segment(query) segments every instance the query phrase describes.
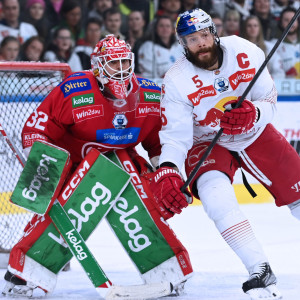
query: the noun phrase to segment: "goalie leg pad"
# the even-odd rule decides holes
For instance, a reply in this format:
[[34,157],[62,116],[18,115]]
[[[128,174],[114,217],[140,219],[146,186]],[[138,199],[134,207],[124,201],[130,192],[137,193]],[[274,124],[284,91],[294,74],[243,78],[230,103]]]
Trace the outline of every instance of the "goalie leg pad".
[[[125,150],[118,150],[115,157],[111,157],[115,154],[110,154],[109,158],[122,166],[132,177],[131,183],[125,190],[112,209],[107,215],[108,222],[133,262],[136,266],[143,280],[147,283],[170,281],[175,288],[187,280],[191,276],[193,271],[187,251],[168,224],[161,216],[154,205],[154,200],[147,179],[140,175],[136,167]],[[140,158],[138,163],[143,163]],[[142,165],[140,169],[145,171]]]
[[10,253],[8,271],[31,284],[31,286],[40,287],[47,292],[52,292],[56,284],[56,275],[52,272],[28,256],[26,254],[40,237],[51,223],[50,217],[46,215],[47,216],[41,216],[35,215],[25,228],[23,236],[19,242],[14,246]]
[[[58,199],[65,209],[80,235],[86,240],[114,204],[116,200],[129,182],[130,176],[125,172],[107,159],[96,150],[92,149],[78,167],[64,187]],[[20,241],[13,249],[10,256],[9,268],[11,272],[28,281],[33,282],[40,287],[48,292],[54,289],[55,284],[53,279],[72,257],[70,250],[51,221],[49,214],[42,217],[35,216],[32,221],[26,228],[24,235]],[[39,282],[34,276],[35,270],[44,270],[45,276],[41,277]],[[118,182],[114,182],[110,179],[118,177]],[[81,255],[80,250],[78,245],[78,255]]]

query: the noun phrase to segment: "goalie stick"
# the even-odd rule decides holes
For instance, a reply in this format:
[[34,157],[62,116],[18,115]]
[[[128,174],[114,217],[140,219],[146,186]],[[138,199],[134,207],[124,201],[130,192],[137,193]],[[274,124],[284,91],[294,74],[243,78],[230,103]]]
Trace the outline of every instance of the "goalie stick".
[[[287,27],[285,29],[281,36],[277,41],[270,52],[261,66],[249,84],[236,104],[235,108],[241,107],[240,106],[251,89],[255,83],[265,67],[277,49],[288,33],[293,24],[299,16],[300,14],[300,6],[291,20]],[[183,192],[185,191],[191,182],[206,159],[221,136],[223,132],[223,128],[220,128],[216,135],[212,141],[208,146],[206,150],[200,160],[192,171],[191,173],[182,187],[181,190]]]
[[[135,285],[127,286],[113,285],[100,266],[87,246],[84,240],[74,226],[63,208],[56,198],[52,207],[48,213],[56,227],[68,245],[70,250],[82,267],[96,289],[99,295],[103,298],[113,300],[121,299],[136,300],[151,299],[166,296],[172,293],[173,287],[170,282],[163,282],[159,283]],[[24,169],[26,160],[18,149],[9,138],[0,122],[0,131],[5,141]],[[76,244],[80,244],[87,256],[85,260],[78,259],[76,248]],[[71,232],[72,238],[69,237]],[[75,246],[74,244],[74,240],[76,240]]]

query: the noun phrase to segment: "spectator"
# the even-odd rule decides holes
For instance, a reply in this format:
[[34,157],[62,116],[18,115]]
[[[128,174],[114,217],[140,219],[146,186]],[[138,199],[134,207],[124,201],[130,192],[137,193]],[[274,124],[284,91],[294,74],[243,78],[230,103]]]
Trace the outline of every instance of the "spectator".
[[49,47],[44,56],[45,61],[54,62],[61,61],[59,62],[64,62],[69,64],[72,71],[74,72],[82,70],[82,67],[79,56],[74,52],[72,50],[72,42],[71,33],[69,29],[65,27],[61,27],[56,29],[53,36],[53,40]]
[[0,47],[0,60],[3,61],[16,61],[19,54],[20,46],[20,44],[17,38],[13,36],[6,36],[2,41]]
[[3,14],[2,7],[2,3],[0,0],[0,22],[3,18]]
[[223,37],[224,35],[224,31],[223,20],[220,15],[220,14],[216,12],[213,12],[209,15],[211,15],[212,20],[214,23],[216,27],[217,33],[219,37]]
[[128,31],[128,15],[130,14],[131,10],[125,3],[124,5],[124,1],[120,0],[114,0],[114,6],[119,9],[119,10],[121,14],[121,25],[120,32],[125,36]]
[[174,23],[174,26],[177,18],[177,17],[180,11],[181,5],[181,1],[179,0],[160,0],[159,3],[159,8],[156,14],[158,16],[169,16]]
[[[284,40],[280,45],[278,49],[278,52],[283,62],[283,66],[286,76],[292,78],[300,78],[300,39],[299,20],[296,20],[293,24]],[[281,12],[280,17],[279,23],[278,25],[280,32],[277,38],[280,36],[296,13],[296,9],[292,7],[288,7]]]
[[200,8],[207,11],[211,11],[213,8],[213,4],[214,0],[200,0],[196,1],[198,2],[198,7],[202,7]]
[[[274,44],[269,41],[265,41],[263,37],[263,33],[261,25],[259,20],[257,16],[250,16],[245,20],[242,32],[242,37],[250,41],[255,44],[264,51],[265,55],[267,56],[273,48]],[[285,73],[283,69],[283,66],[281,58],[277,52],[275,52],[269,62],[267,67],[270,73],[273,78],[281,78],[279,79],[285,78]]]
[[0,23],[0,43],[4,37],[9,36],[13,36],[19,39],[21,44],[29,38],[38,34],[34,26],[28,23],[19,21],[20,9],[18,0],[2,0],[3,18]]
[[47,18],[45,18],[45,1],[43,0],[27,0],[25,10],[25,14],[23,15],[23,19],[24,21],[33,25],[37,31],[39,36],[43,37],[45,41],[47,37],[49,32],[49,24],[47,20]]
[[53,28],[59,24],[61,20],[61,15],[60,13],[62,5],[64,1],[65,0],[45,0],[46,5],[45,16],[47,20],[49,23],[49,28]]
[[64,1],[60,11],[62,18],[62,20],[58,26],[54,28],[54,30],[59,27],[65,27],[69,29],[71,33],[71,37],[73,42],[74,47],[75,46],[79,38],[84,38],[84,31],[82,28],[82,12],[80,2],[77,0],[66,0],[68,1]]
[[180,13],[183,12],[194,9],[198,7],[198,1],[196,0],[182,0],[181,3]]
[[153,36],[149,36],[146,40],[141,46],[138,52],[139,62],[139,70],[144,77],[148,78],[162,78],[168,70],[174,63],[183,53],[183,49],[181,45],[177,42],[174,32],[174,28],[173,21],[170,17],[166,16],[158,17],[154,25],[154,32]]
[[118,8],[113,7],[105,11],[104,16],[104,21],[105,29],[103,32],[102,37],[104,37],[107,35],[112,34],[117,37],[118,35],[120,38],[121,39],[125,39],[124,35],[120,32],[121,25],[122,19],[121,13]]
[[44,44],[44,39],[38,36],[33,36],[24,43],[21,48],[20,59],[22,61],[34,61],[38,62],[43,60]]
[[149,23],[151,21],[154,19],[154,15],[156,11],[155,8],[155,1],[149,0],[122,0],[122,2],[119,6],[120,10],[124,12],[126,10],[128,11],[127,15],[128,14],[133,11],[142,11],[144,16],[145,23],[146,27]]
[[145,25],[144,14],[142,11],[131,11],[131,12],[128,17],[128,31],[127,35],[126,40],[130,45],[133,50],[135,43],[135,42],[143,37]]
[[277,21],[279,21],[280,15],[280,14],[282,11],[284,9],[290,6],[292,6],[294,5],[296,1],[292,0],[271,0],[271,12],[275,17]]
[[112,8],[113,6],[113,1],[111,0],[95,0],[93,4],[93,10],[91,11],[90,12],[88,16],[90,18],[97,18],[101,20],[103,22],[104,20],[103,15],[104,17],[104,12],[108,9]]
[[227,9],[232,9],[238,11],[240,15],[240,19],[241,21],[245,19],[250,15],[249,11],[248,2],[247,0],[229,0],[229,1],[226,5]]
[[85,31],[85,38],[83,39],[79,39],[77,45],[74,50],[75,54],[76,52],[79,57],[81,62],[81,64],[84,70],[89,70],[91,67],[90,56],[97,43],[98,43],[101,37],[101,32],[102,22],[97,18],[92,18],[88,19]]
[[277,24],[277,22],[274,15],[272,15],[270,8],[270,0],[253,0],[253,8],[251,12],[252,14],[257,16],[259,19],[261,23],[263,30],[264,39],[269,41],[270,40],[274,37],[274,34],[276,30]]
[[234,10],[230,10],[226,11],[224,19],[224,36],[236,35],[239,36],[240,32],[240,15],[238,11]]

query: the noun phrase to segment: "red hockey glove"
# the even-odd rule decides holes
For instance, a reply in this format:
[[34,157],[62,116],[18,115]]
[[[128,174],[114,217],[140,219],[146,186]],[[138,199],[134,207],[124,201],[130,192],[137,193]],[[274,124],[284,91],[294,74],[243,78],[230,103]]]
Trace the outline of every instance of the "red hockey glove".
[[160,212],[164,218],[166,220],[172,217],[175,213],[180,214],[183,208],[187,207],[188,203],[185,196],[180,189],[184,184],[184,183],[180,175],[177,171],[170,167],[160,167],[154,174],[151,183],[151,188],[152,188],[155,200],[160,210]]
[[220,120],[220,125],[223,129],[223,133],[230,135],[234,135],[246,133],[250,131],[258,120],[259,116],[259,110],[254,105],[251,101],[245,99],[239,108],[234,108],[234,107],[238,100],[234,100],[227,102],[224,106],[226,109],[223,115]]

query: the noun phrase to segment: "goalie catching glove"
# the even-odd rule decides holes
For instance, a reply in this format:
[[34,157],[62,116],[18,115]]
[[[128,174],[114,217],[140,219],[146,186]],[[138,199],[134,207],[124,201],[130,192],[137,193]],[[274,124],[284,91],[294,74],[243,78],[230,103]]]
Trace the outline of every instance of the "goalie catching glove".
[[[180,190],[184,183],[180,175],[177,171],[170,167],[161,167],[154,173],[151,182],[151,186],[154,196],[157,205],[159,209],[161,214],[164,218],[166,220],[172,217],[175,213],[180,214],[183,208],[187,207],[188,205],[187,197]],[[190,193],[187,191],[185,191],[188,197],[191,197]]]
[[257,121],[258,121],[260,112],[258,108],[250,101],[245,99],[241,104],[239,108],[234,108],[238,100],[234,100],[227,102],[224,106],[226,109],[223,115],[220,120],[220,127],[223,128],[223,133],[230,135],[235,135],[247,133],[252,129]]

